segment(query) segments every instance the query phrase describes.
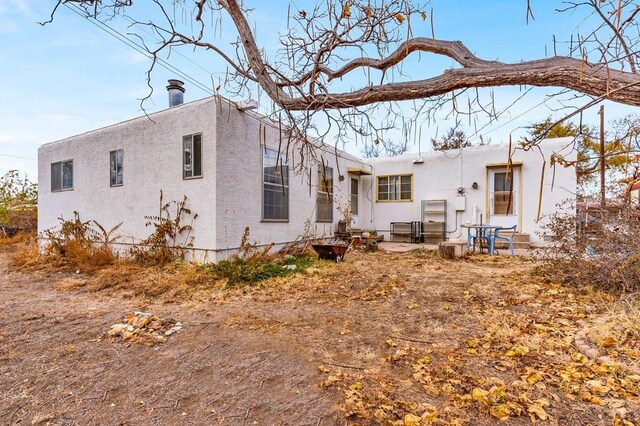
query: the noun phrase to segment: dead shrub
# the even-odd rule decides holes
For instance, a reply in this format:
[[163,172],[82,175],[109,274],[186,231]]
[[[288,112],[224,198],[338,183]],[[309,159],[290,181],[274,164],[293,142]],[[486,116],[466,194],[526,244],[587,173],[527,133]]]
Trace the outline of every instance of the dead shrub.
[[[163,265],[180,260],[184,260],[186,251],[193,247],[193,238],[191,234],[193,221],[199,216],[186,207],[188,197],[184,196],[182,201],[172,201],[164,203],[162,190],[160,192],[160,208],[157,216],[144,216],[147,221],[146,226],[151,226],[155,229],[147,238],[131,249],[130,253],[137,262],[146,265]],[[184,223],[188,216],[192,216],[189,223]]]
[[31,239],[18,244],[11,254],[11,258],[10,263],[13,268],[33,268],[39,266],[41,262],[38,243],[35,237]]
[[558,214],[551,217],[544,231],[554,237],[550,245],[540,250],[538,254],[543,263],[540,271],[555,279],[570,283],[592,284],[604,289],[626,293],[640,290],[640,209],[626,205],[596,211],[590,215]]
[[120,227],[121,223],[117,225],[107,232],[104,227],[95,221],[82,221],[78,212],[74,211],[74,219],[66,220],[61,216],[59,220],[60,224],[58,228],[53,228],[43,231],[43,235],[47,242],[44,248],[43,255],[43,260],[54,266],[65,268],[80,268],[84,271],[91,273],[114,262],[117,257],[110,245],[119,237],[112,237],[113,233]]

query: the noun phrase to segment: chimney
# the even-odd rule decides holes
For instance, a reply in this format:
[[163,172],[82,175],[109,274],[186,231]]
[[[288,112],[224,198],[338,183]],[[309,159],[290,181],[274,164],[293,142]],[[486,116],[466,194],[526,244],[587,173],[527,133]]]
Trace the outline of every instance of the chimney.
[[169,79],[166,88],[168,92],[169,98],[169,107],[172,107],[180,105],[184,103],[183,95],[185,91],[184,84],[185,83],[181,81],[176,79]]

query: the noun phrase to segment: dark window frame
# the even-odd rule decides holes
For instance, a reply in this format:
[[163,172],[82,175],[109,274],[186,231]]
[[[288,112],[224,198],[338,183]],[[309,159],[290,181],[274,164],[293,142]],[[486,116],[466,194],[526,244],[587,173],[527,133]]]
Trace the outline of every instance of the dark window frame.
[[[51,163],[51,192],[55,192],[70,191],[74,189],[73,174],[73,159],[69,159]],[[70,170],[70,179],[68,175],[65,181],[65,165],[68,165],[66,170]],[[56,179],[56,174],[58,176]]]
[[182,141],[182,174],[184,180],[203,178],[203,173],[202,162],[203,154],[202,133],[196,133],[183,136]]
[[288,222],[290,213],[289,206],[289,167],[282,153],[270,148],[264,147],[262,159],[262,201],[261,205],[262,213],[262,221],[267,222]]
[[[110,187],[115,187],[124,186],[124,149],[120,149],[112,150],[109,155],[110,171]],[[118,174],[118,162],[120,159],[120,169]],[[120,154],[120,156],[117,155]]]

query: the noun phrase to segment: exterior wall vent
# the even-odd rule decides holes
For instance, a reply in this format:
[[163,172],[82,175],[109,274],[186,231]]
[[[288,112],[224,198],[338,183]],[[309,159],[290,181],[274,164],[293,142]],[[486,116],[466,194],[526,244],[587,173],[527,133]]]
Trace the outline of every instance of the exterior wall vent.
[[169,107],[177,106],[183,104],[184,100],[183,96],[185,91],[184,82],[176,79],[169,79],[166,88],[168,92],[169,98]]

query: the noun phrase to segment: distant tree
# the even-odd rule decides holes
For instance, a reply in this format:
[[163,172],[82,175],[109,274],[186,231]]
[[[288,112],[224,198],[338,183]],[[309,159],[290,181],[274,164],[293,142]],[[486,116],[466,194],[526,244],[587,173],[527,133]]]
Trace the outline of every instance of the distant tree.
[[470,147],[476,145],[481,146],[488,143],[481,135],[479,143],[475,144],[468,139],[464,131],[459,129],[457,127],[452,127],[439,139],[432,138],[431,141],[432,146],[435,151],[442,151]]
[[612,133],[610,151],[617,154],[607,158],[607,163],[617,175],[617,180],[619,189],[626,189],[626,185],[635,181],[640,178],[640,117],[636,114],[630,114],[626,116],[615,120],[611,123],[610,132]]
[[18,228],[25,228],[29,229],[35,227],[37,214],[37,185],[29,180],[27,177],[21,177],[18,170],[10,170],[4,176],[0,177],[0,225]]
[[384,155],[385,156],[392,157],[402,155],[408,151],[408,145],[407,141],[402,142],[394,141],[379,141],[377,138],[371,145],[367,144],[360,153],[366,158],[376,158]]
[[[577,160],[575,164],[578,184],[583,192],[588,192],[590,186],[598,181],[600,160],[600,145],[598,129],[585,125],[577,125],[571,122],[562,122],[556,123],[549,117],[543,121],[532,124],[530,128],[529,136],[535,139],[567,137],[573,137],[577,151]],[[637,117],[629,116],[613,122],[613,130],[605,139],[605,166],[609,181],[617,181],[621,178],[620,174],[629,163],[629,157],[622,140],[635,135],[635,145],[640,131],[640,123]],[[571,165],[560,158],[554,157],[560,164]]]

